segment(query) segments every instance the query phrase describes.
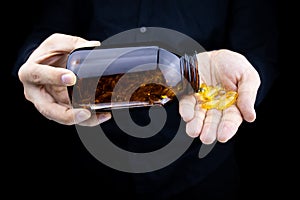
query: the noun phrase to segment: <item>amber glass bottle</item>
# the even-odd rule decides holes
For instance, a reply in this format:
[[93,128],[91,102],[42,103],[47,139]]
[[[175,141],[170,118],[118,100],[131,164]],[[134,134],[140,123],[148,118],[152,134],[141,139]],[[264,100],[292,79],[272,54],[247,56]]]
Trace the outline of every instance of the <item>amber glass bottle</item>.
[[97,111],[114,109],[127,108],[146,106],[163,105],[184,94],[188,94],[194,92],[198,92],[200,85],[200,80],[196,55],[190,55],[178,56],[171,52],[156,46],[141,46],[143,47],[109,48],[82,48],[74,50],[69,56],[67,62],[67,68],[73,71],[77,77],[77,83],[73,86],[67,88],[74,107],[83,107]]

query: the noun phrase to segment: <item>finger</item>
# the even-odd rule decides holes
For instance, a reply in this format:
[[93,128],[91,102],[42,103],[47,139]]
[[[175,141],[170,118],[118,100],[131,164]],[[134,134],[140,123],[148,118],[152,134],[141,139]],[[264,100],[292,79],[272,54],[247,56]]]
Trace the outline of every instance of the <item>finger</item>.
[[236,106],[231,106],[224,110],[223,109],[223,114],[220,122],[217,134],[217,137],[218,141],[223,143],[226,142],[233,137],[236,133],[243,120],[243,119],[239,110]]
[[80,123],[90,118],[91,114],[88,110],[84,109],[71,109],[69,106],[61,105],[57,103],[56,102],[51,95],[47,93],[44,89],[35,88],[28,86],[25,93],[26,94],[26,98],[31,101],[40,113],[47,118],[62,124],[69,125]]
[[[75,109],[70,108],[68,105],[63,105],[56,103],[57,102],[47,100],[47,99],[51,99],[51,97],[48,93],[44,95],[49,97],[42,99],[41,97],[39,101],[35,103],[35,106],[39,112],[47,118],[62,124],[68,125],[79,124],[85,126],[94,126],[104,122],[105,121],[109,120],[111,117],[110,113],[99,114],[95,114],[91,115],[91,112],[86,109],[77,108]],[[32,97],[35,98],[37,97]]]
[[43,85],[47,84],[59,86],[67,86],[74,85],[76,81],[76,77],[74,73],[71,71],[67,69],[63,68],[58,68],[46,65],[44,65],[33,63],[28,62],[21,67],[19,71],[19,77],[22,82],[25,82],[37,85]]
[[212,144],[216,139],[217,132],[219,124],[221,119],[222,113],[220,110],[215,109],[211,109],[206,112],[206,115],[204,123],[201,134],[200,135],[200,140],[205,144]]
[[40,103],[35,103],[35,106],[40,113],[44,116],[50,120],[52,120],[61,124],[68,125],[78,124],[82,122],[82,121],[86,121],[91,116],[90,111],[89,111],[85,109],[74,109],[55,103],[48,103],[38,102]]
[[67,88],[68,87],[57,86],[49,85],[45,85],[45,89],[54,99],[57,103],[71,106],[71,103]]
[[193,119],[188,122],[186,126],[186,131],[189,136],[193,138],[198,137],[202,129],[203,124],[205,116],[206,110],[201,108],[200,105],[196,105],[195,108],[194,115]]
[[196,100],[194,96],[192,95],[187,95],[182,98],[179,103],[179,112],[184,121],[187,122],[193,119],[194,115],[194,111],[196,103]]
[[253,122],[255,120],[256,116],[255,108],[254,107],[258,89],[260,85],[260,80],[258,74],[255,70],[250,69],[249,71],[248,69],[248,73],[244,73],[238,86],[238,94],[237,105],[244,119],[249,122]]
[[57,33],[50,35],[46,40],[39,45],[38,50],[34,51],[29,58],[29,60],[38,58],[42,55],[47,55],[52,53],[53,52],[62,52],[69,53],[75,49],[78,48],[82,47],[95,46],[99,46],[101,42],[97,41],[90,41],[83,39],[84,38],[69,35]]
[[79,124],[79,125],[84,126],[95,126],[100,124],[110,119],[111,119],[111,113],[107,112],[102,112],[104,113],[96,113],[92,114],[92,116],[88,119],[80,123]]

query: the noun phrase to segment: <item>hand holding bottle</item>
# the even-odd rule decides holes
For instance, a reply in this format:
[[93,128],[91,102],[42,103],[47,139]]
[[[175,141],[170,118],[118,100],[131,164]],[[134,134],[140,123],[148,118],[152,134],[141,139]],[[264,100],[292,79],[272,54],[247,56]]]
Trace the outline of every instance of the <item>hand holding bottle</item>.
[[88,41],[82,38],[61,34],[53,34],[44,41],[31,55],[28,59],[21,67],[18,73],[20,81],[23,83],[24,93],[27,100],[31,101],[39,112],[48,119],[53,120],[59,123],[68,125],[77,124],[90,126],[95,125],[107,120],[111,117],[110,113],[95,114],[91,115],[91,112],[84,108],[73,109],[71,106],[67,90],[67,86],[74,85],[76,81],[76,77],[73,72],[65,68],[67,58],[70,52],[75,49],[80,47],[97,46],[101,44],[97,41]]
[[232,90],[238,92],[237,103],[223,110],[212,109],[206,110],[199,105],[197,98],[197,94],[185,96],[180,100],[179,111],[184,121],[187,121],[186,130],[187,134],[192,137],[199,137],[202,142],[206,144],[212,144],[216,139],[220,142],[225,142],[232,138],[237,131],[243,120],[249,122],[253,122],[256,117],[254,106],[258,89],[260,85],[260,78],[256,70],[248,61],[245,57],[238,53],[227,50],[219,50],[215,51],[200,53],[197,56],[198,63],[200,70],[201,81],[212,86],[219,84],[227,90]]

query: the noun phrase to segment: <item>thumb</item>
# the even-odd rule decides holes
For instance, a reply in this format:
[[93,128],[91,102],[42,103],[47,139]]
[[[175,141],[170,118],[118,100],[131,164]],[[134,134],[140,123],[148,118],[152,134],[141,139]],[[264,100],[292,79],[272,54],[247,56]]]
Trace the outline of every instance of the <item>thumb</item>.
[[260,85],[260,79],[258,73],[254,70],[249,70],[250,73],[244,74],[238,88],[238,95],[237,104],[242,114],[244,119],[249,122],[253,122],[256,118],[256,113],[254,107],[256,99],[258,89]]
[[74,49],[73,50],[77,48],[88,47],[93,47],[100,46],[101,43],[98,41],[85,41],[83,42],[79,42],[76,44]]
[[33,52],[30,57],[33,58],[37,58],[43,55],[48,55],[52,53],[56,53],[58,52],[65,53],[69,53],[75,49],[77,48],[84,47],[98,46],[100,45],[100,41],[89,41],[80,37],[69,35],[57,33],[55,33],[50,36],[40,44],[36,51]]

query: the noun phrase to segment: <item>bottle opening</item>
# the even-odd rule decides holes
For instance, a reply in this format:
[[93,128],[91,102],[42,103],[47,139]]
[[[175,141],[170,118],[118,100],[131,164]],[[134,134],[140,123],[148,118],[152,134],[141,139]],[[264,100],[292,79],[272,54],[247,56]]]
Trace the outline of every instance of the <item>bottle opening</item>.
[[180,62],[181,72],[184,77],[191,85],[194,91],[192,92],[199,92],[200,88],[200,75],[198,67],[197,55],[196,51],[193,55],[188,55],[186,54],[180,58]]

